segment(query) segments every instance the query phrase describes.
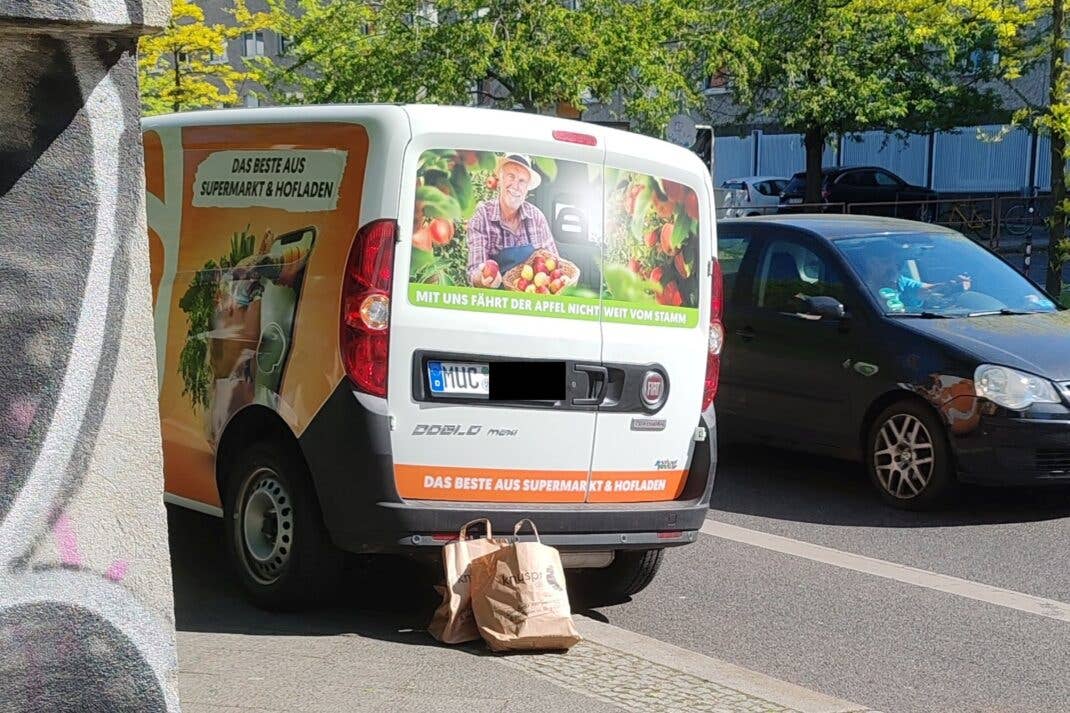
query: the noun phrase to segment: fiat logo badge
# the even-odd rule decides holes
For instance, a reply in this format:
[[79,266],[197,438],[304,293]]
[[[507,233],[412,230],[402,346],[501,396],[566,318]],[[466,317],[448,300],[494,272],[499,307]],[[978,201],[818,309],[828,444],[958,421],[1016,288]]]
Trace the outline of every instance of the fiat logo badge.
[[665,379],[660,373],[653,371],[648,371],[644,376],[642,384],[641,393],[642,400],[647,406],[652,408],[658,406],[661,402],[664,394],[665,386]]

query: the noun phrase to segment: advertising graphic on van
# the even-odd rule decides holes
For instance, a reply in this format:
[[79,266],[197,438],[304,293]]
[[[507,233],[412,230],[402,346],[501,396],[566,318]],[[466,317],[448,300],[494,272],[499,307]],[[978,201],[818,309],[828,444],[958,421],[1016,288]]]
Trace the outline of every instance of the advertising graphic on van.
[[698,197],[692,189],[671,181],[636,172],[519,153],[440,149],[425,151],[420,158],[416,194],[409,295],[412,304],[440,308],[676,327],[694,327],[698,322]]
[[[229,420],[243,408],[257,403],[281,414],[297,429],[311,417],[330,391],[316,392],[323,376],[297,388],[301,373],[342,374],[336,351],[323,343],[337,334],[337,300],[330,285],[307,277],[316,265],[342,265],[356,230],[368,138],[361,127],[324,124],[295,145],[293,133],[271,126],[251,126],[238,137],[223,127],[186,127],[147,132],[145,143],[150,232],[154,279],[170,289],[158,289],[156,310],[157,338],[165,338],[160,389],[167,491],[204,502],[218,502],[214,475],[216,447]],[[317,338],[302,340],[298,334],[308,331]]]

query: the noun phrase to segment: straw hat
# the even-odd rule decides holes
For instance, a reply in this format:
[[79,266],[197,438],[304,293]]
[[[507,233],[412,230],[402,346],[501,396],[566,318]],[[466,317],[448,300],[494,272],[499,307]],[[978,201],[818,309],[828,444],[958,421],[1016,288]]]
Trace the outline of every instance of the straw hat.
[[502,167],[506,164],[513,164],[519,166],[527,171],[529,175],[528,191],[534,191],[541,183],[541,177],[539,173],[534,170],[531,159],[526,154],[512,153],[498,158],[497,166],[495,170],[495,174],[499,173]]

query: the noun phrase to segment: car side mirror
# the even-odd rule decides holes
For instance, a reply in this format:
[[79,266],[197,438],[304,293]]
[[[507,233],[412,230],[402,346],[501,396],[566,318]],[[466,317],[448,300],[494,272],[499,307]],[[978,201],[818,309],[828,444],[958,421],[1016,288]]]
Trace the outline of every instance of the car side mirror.
[[803,314],[810,315],[820,318],[825,318],[837,320],[843,320],[847,315],[844,305],[835,298],[828,296],[806,296],[801,299],[804,309]]

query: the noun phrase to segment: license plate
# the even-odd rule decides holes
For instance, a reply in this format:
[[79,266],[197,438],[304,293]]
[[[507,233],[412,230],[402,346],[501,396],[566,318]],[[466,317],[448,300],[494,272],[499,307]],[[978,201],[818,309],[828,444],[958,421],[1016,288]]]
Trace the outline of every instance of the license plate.
[[786,200],[788,204],[800,204],[804,201],[803,200],[802,198],[790,198]]
[[427,365],[430,390],[433,395],[450,396],[474,398],[487,398],[489,394],[489,366],[485,363],[470,363],[430,361]]

